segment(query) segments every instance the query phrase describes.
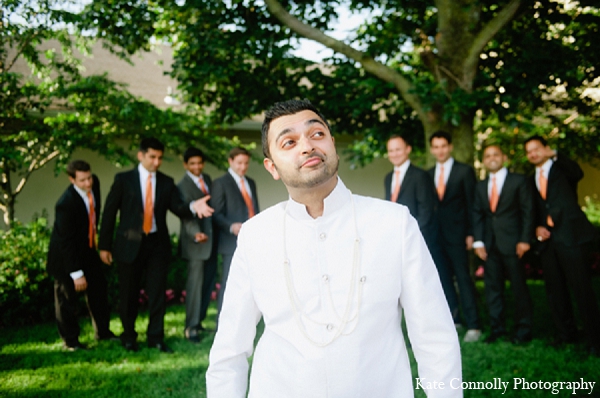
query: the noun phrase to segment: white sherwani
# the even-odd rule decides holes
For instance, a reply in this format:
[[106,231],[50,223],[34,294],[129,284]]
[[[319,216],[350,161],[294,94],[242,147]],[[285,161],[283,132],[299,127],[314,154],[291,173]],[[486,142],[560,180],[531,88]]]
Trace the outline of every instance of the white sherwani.
[[[359,398],[413,397],[413,381],[401,327],[402,309],[405,315],[409,338],[418,363],[418,372],[424,386],[428,382],[446,383],[444,389],[427,390],[429,397],[462,397],[462,390],[450,388],[452,378],[455,386],[460,386],[461,362],[457,334],[439,280],[437,272],[417,225],[406,207],[386,201],[354,195],[338,180],[337,188],[325,199],[323,216],[314,219],[309,216],[304,206],[292,200],[273,206],[245,223],[238,238],[238,245],[232,262],[217,333],[210,354],[210,364],[206,376],[208,397],[245,398],[248,384],[248,358],[252,355],[257,324],[263,316],[265,328],[254,353],[249,390],[249,397],[272,398]],[[360,240],[358,277],[352,277],[355,229]],[[287,283],[284,268],[284,244],[291,272],[291,286]],[[350,301],[352,315],[345,326],[340,322]],[[344,334],[327,346],[319,346],[328,343],[343,325]],[[350,283],[354,283],[354,294],[349,301]],[[296,297],[297,311],[293,310],[291,297]]]

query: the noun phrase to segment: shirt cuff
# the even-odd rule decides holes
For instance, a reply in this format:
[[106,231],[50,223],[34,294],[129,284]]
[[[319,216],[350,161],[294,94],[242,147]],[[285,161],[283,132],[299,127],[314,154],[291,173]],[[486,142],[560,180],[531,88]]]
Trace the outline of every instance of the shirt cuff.
[[70,273],[71,278],[74,280],[78,279],[84,276],[84,274],[82,270],[80,270]]
[[196,216],[196,212],[193,206],[194,202],[190,202],[189,207],[190,210],[193,215]]
[[476,241],[473,243],[473,247],[474,249],[479,248],[485,247],[484,243],[482,242],[484,241]]

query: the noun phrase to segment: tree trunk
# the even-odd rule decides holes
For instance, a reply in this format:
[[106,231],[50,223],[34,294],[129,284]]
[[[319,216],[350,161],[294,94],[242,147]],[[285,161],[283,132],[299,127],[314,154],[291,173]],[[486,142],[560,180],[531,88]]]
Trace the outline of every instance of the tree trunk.
[[[430,71],[451,102],[456,89],[469,94],[473,92],[475,79],[477,74],[480,55],[489,42],[514,16],[521,4],[521,0],[511,0],[504,7],[500,8],[492,19],[483,24],[481,20],[481,2],[473,0],[434,0],[438,13],[438,27],[435,39],[420,50],[428,56],[422,56],[423,66]],[[459,160],[472,165],[474,157],[474,131],[473,126],[475,109],[465,109],[460,115],[458,126],[454,126],[441,119],[443,104],[439,104],[434,111],[426,112],[420,99],[414,93],[412,83],[405,75],[377,61],[366,54],[340,41],[328,36],[317,28],[307,25],[288,13],[278,0],[265,0],[268,9],[280,22],[301,36],[320,43],[336,52],[343,54],[361,64],[364,70],[383,80],[394,84],[403,98],[417,113],[424,127],[426,138],[426,149],[429,150],[429,138],[435,131],[444,130],[452,134],[454,149],[453,155]],[[432,51],[429,47],[436,48],[437,52]]]
[[7,205],[6,206],[7,208],[3,216],[4,222],[9,230],[11,229],[13,224],[15,220],[15,205],[16,201],[14,196],[10,195],[7,201]]
[[0,209],[4,212],[3,216],[3,220],[5,224],[7,229],[11,229],[12,225],[15,220],[15,210],[16,196],[17,194],[12,191],[11,176],[10,170],[2,170],[0,185],[0,192],[2,196],[0,200]]

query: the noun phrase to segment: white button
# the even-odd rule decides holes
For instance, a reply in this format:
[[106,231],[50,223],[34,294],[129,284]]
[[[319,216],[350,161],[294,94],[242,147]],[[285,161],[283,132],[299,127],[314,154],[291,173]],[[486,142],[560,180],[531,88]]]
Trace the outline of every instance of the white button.
[[328,282],[329,278],[328,275],[323,275],[322,278],[324,282]]
[[334,329],[334,325],[332,324],[328,324],[326,327],[328,331],[332,331]]
[[326,239],[326,235],[325,233],[321,233],[319,236],[319,238],[322,242],[323,241]]

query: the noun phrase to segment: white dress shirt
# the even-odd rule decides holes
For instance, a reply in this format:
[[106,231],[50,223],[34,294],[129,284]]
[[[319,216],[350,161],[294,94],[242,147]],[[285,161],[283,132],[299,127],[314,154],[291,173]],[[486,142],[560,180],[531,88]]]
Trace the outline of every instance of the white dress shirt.
[[396,185],[396,171],[400,171],[399,176],[399,183],[401,187],[405,175],[410,165],[410,160],[406,160],[402,165],[394,167],[394,173],[392,174],[392,178],[390,190],[390,191],[393,196],[394,189]]
[[236,182],[237,185],[241,192],[241,180],[244,180],[245,187],[248,194],[250,198],[253,198],[252,193],[248,183],[248,181],[245,176],[240,176],[232,170],[234,169],[228,168],[228,171],[232,177],[233,177]]
[[454,161],[453,157],[451,157],[448,159],[443,163],[436,162],[436,165],[434,179],[435,186],[437,187],[440,173],[440,166],[443,165],[444,167],[444,184],[447,185],[447,182],[454,163]]
[[[488,200],[491,198],[492,182],[494,176],[496,179],[496,185],[498,197],[500,197],[502,190],[508,171],[505,166],[503,167],[495,173],[491,173],[489,174],[487,190],[488,194]],[[475,241],[473,244],[473,248],[485,247],[484,241]]]
[[[243,398],[248,387],[248,358],[254,353],[248,396],[258,398],[294,398],[413,397],[413,381],[401,326],[403,312],[421,378],[431,382],[444,382],[446,388],[426,391],[429,397],[462,397],[462,390],[451,388],[460,384],[461,362],[458,338],[435,267],[415,220],[406,207],[387,201],[353,195],[339,179],[336,189],[325,199],[323,216],[313,219],[307,212],[305,206],[290,199],[266,210],[244,223],[240,233],[228,280],[218,329],[210,354],[210,364],[206,376],[208,397]],[[299,326],[299,322],[312,340],[326,344],[336,333],[348,302],[352,316],[338,339],[322,348],[307,339]],[[360,240],[359,266],[356,278],[352,278],[354,245],[356,229]],[[284,243],[287,251],[293,290],[288,289],[284,269]],[[256,326],[262,315],[265,325],[264,332],[253,351]],[[298,322],[293,312],[290,295],[296,298],[301,316]],[[356,291],[352,300],[347,300],[352,280]]]
[[535,183],[538,190],[539,191],[540,190],[539,181],[540,172],[542,169],[547,180],[552,166],[554,162],[553,159],[549,158],[542,166],[538,167],[536,167],[535,176]]
[[[155,196],[156,188],[156,172],[152,173],[147,170],[143,167],[141,163],[138,166],[138,172],[139,170],[141,188],[142,196],[142,206],[146,205],[145,204],[146,194],[146,190],[148,175],[151,175],[152,189],[152,195],[153,201],[152,199],[153,206],[155,203],[156,194]],[[153,233],[157,231],[156,220],[153,212],[152,227],[149,233]]]
[[200,174],[200,176],[196,176],[189,171],[186,170],[187,175],[189,176],[198,188],[202,191],[202,187],[199,182],[199,180],[202,180],[204,183],[205,188],[208,193],[210,193],[210,189],[209,188],[207,183],[206,185],[206,181],[203,177],[203,174]]

